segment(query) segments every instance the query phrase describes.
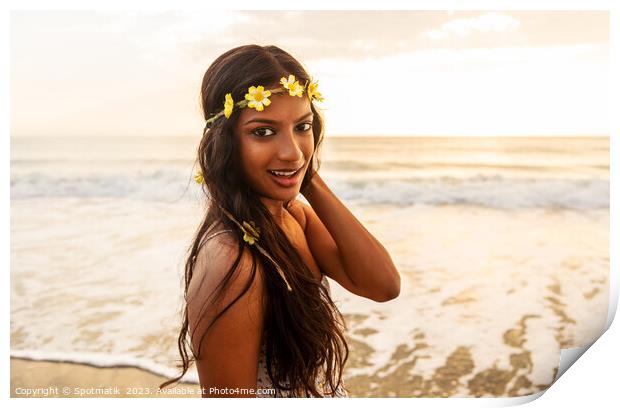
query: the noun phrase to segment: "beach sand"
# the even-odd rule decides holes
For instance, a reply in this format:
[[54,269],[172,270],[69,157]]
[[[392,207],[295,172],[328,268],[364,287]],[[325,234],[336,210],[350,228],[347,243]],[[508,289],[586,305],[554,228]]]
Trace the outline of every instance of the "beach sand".
[[[162,398],[200,398],[200,388],[197,384],[181,383],[158,392],[158,385],[168,379],[135,367],[115,367],[105,368],[75,363],[39,361],[11,358],[11,397],[16,398],[32,397],[45,398],[67,397],[72,398]],[[349,376],[346,369],[370,365],[368,360],[374,350],[367,344],[348,337],[350,357],[345,367],[345,385],[351,397],[458,397],[457,385],[462,379],[471,375],[475,365],[467,347],[461,346],[430,377],[411,375],[410,371],[423,356],[424,350],[427,346],[422,335],[418,335],[416,346],[412,351],[401,346],[380,371],[370,375]],[[528,352],[521,355],[512,355],[513,371],[489,369],[476,374],[473,381],[469,382],[470,393],[485,397],[500,396],[522,396],[546,389],[550,384],[531,384],[522,374],[532,368]],[[346,316],[352,320],[357,316]]]
[[[585,214],[556,210],[524,210],[508,214],[496,209],[449,207],[384,208],[377,206],[372,209],[355,209],[390,250],[403,278],[399,298],[381,304],[349,293],[334,281],[330,281],[334,301],[347,321],[350,356],[343,373],[350,397],[514,397],[534,394],[551,386],[556,376],[561,348],[584,346],[600,336],[606,317],[609,297],[608,212],[592,210]],[[96,388],[119,387],[117,396],[159,396],[157,386],[167,379],[136,368],[103,368],[63,362],[95,353],[98,360],[117,366],[120,356],[127,354],[163,366],[177,357],[174,341],[177,334],[176,321],[162,317],[174,306],[161,307],[175,298],[175,279],[136,281],[142,274],[132,274],[105,259],[99,262],[106,267],[104,275],[78,273],[77,267],[51,260],[45,268],[37,268],[36,263],[21,265],[23,272],[13,273],[11,349],[14,354],[11,363],[11,395],[19,397],[17,388]],[[65,355],[61,363],[22,360],[32,350],[43,356]],[[46,239],[40,244],[52,249],[54,242],[65,244],[61,239]],[[74,241],[73,254],[82,253],[81,240]],[[136,251],[134,257],[147,260],[151,252]],[[84,288],[97,287],[102,292],[83,294]],[[141,286],[145,297],[137,297],[134,288]],[[64,284],[72,273],[75,278],[71,287]],[[29,299],[36,299],[42,307],[32,307]],[[198,397],[198,385],[191,384],[178,386],[194,388]],[[30,219],[37,220],[36,211],[30,211]],[[50,279],[61,272],[64,279]],[[71,316],[60,323],[57,316]],[[51,253],[63,254],[61,247]],[[29,257],[14,256],[22,262]],[[140,264],[136,258],[127,265]],[[152,251],[163,251],[154,244]],[[101,280],[106,275],[112,283]]]
[[[182,383],[172,387],[167,387],[163,392],[158,392],[158,385],[168,379],[140,369],[127,367],[102,368],[81,364],[39,361],[11,358],[11,397],[45,397],[49,398],[58,397],[128,397],[200,397],[200,386],[193,384]],[[25,395],[26,392],[38,392],[38,395]],[[64,387],[68,387],[69,392],[65,393]]]

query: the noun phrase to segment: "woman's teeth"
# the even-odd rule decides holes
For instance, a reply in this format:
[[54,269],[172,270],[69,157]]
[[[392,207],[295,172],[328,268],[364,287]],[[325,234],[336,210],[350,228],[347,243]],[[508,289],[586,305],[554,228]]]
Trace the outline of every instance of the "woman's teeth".
[[297,170],[288,172],[283,172],[268,170],[272,173],[278,176],[290,177],[291,176],[297,172]]

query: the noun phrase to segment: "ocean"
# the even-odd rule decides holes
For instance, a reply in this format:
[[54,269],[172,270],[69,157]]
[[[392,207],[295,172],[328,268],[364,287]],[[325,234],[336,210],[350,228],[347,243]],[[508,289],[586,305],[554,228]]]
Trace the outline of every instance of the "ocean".
[[[513,396],[533,394],[552,385],[562,349],[588,344],[601,334],[607,315],[609,284],[609,137],[326,137],[322,151],[321,176],[340,199],[390,253],[402,277],[401,295],[391,302],[379,303],[353,295],[331,280],[332,294],[349,327],[348,337],[351,354],[345,370],[345,381],[354,396]],[[199,139],[187,137],[149,138],[12,137],[11,146],[11,356],[39,360],[80,362],[102,367],[133,366],[172,377],[179,358],[176,347],[182,300],[182,278],[185,252],[199,222],[204,205],[191,168]],[[194,367],[185,379],[198,382]]]

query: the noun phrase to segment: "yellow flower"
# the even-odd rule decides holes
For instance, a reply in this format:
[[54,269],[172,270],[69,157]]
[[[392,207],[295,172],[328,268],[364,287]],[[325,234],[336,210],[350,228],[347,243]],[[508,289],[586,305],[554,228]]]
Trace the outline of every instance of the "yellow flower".
[[264,90],[264,86],[255,87],[253,86],[248,89],[248,93],[245,94],[245,99],[249,101],[247,107],[254,108],[258,111],[262,111],[264,108],[264,106],[269,106],[271,102],[268,98],[272,93],[268,90]]
[[197,184],[203,184],[204,180],[204,178],[202,172],[200,170],[195,174],[194,178]]
[[256,227],[254,222],[252,221],[249,222],[243,221],[243,225],[242,229],[244,233],[243,239],[251,245],[258,241],[260,234],[260,228]]
[[319,102],[323,102],[325,100],[324,99],[319,91],[317,90],[318,86],[318,81],[314,82],[311,82],[308,86],[308,90],[307,92],[310,99],[310,100],[315,99],[319,101]]
[[224,112],[224,114],[227,119],[229,118],[233,110],[234,102],[230,92],[229,93],[225,95]]
[[289,90],[289,91],[290,96],[296,96],[301,97],[303,93],[303,88],[299,83],[299,82],[295,80],[295,76],[293,75],[289,75],[288,80],[284,77],[281,78],[280,81],[284,88]]

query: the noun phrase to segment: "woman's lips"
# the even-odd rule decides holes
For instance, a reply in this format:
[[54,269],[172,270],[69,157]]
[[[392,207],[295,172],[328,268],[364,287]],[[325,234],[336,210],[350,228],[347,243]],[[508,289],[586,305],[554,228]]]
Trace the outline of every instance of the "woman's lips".
[[303,167],[296,171],[296,173],[289,177],[283,176],[277,176],[270,171],[267,171],[272,178],[276,183],[282,187],[290,187],[295,186],[298,182],[301,176]]

